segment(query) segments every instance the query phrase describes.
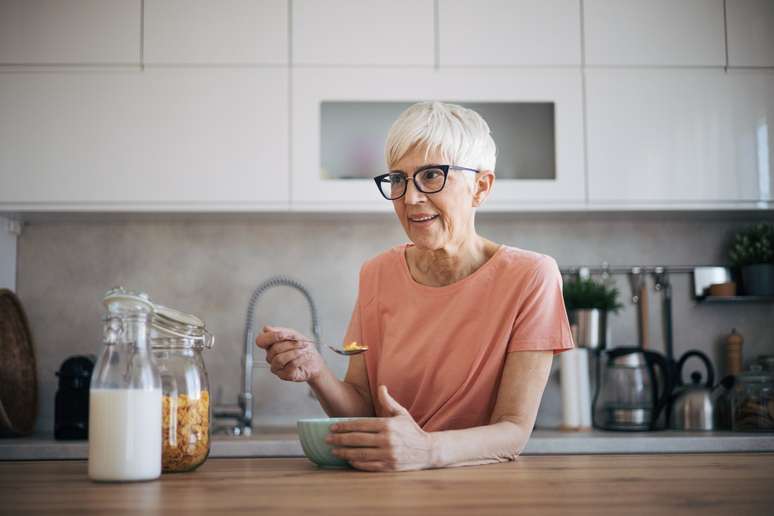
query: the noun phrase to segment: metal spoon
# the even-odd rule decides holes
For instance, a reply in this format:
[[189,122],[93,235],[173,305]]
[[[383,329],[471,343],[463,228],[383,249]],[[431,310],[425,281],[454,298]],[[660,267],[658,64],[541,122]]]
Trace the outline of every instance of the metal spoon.
[[368,348],[364,348],[353,350],[346,350],[328,345],[328,348],[338,354],[346,356],[351,356],[360,354],[368,350]]

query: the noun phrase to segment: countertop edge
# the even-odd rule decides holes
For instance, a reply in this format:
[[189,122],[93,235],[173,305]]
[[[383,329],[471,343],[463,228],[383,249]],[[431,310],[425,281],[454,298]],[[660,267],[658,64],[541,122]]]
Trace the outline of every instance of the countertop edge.
[[[584,432],[563,432],[551,430],[535,430],[522,453],[524,455],[576,454],[632,454],[774,452],[774,433],[746,434],[727,432],[683,432],[625,433],[596,431]],[[210,457],[303,457],[303,451],[295,432],[275,432],[239,438],[217,436],[213,439]],[[0,461],[76,459],[86,459],[88,455],[88,443],[84,441],[56,441],[50,435],[0,439]]]

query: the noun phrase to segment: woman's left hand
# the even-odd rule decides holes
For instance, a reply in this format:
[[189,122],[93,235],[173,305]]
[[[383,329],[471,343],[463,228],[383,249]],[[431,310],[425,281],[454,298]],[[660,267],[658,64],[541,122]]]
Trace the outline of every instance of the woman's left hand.
[[368,418],[338,423],[331,426],[331,434],[326,438],[326,442],[334,446],[333,451],[334,455],[349,462],[355,468],[368,471],[399,471],[424,469],[432,467],[434,441],[431,433],[425,432],[414,420],[410,413],[389,395],[386,386],[381,385],[378,392],[379,401],[384,411],[388,413],[390,417]]

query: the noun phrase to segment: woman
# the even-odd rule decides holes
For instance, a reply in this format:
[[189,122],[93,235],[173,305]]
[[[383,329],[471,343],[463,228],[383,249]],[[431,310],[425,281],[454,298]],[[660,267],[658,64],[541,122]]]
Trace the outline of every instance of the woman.
[[355,468],[371,471],[406,470],[491,463],[514,460],[523,449],[531,433],[554,355],[573,346],[562,297],[561,277],[555,261],[547,256],[494,243],[476,234],[475,213],[493,189],[496,148],[487,124],[476,112],[456,105],[435,102],[415,104],[402,113],[388,133],[385,155],[390,172],[374,178],[383,196],[392,201],[396,214],[411,242],[388,250],[365,263],[360,272],[358,298],[344,342],[354,341],[369,346],[369,352],[351,357],[344,381],[337,380],[305,336],[287,328],[265,327],[255,343],[264,350],[272,372],[283,380],[308,382],[329,416],[366,418],[332,425],[328,440],[337,456],[349,461]]

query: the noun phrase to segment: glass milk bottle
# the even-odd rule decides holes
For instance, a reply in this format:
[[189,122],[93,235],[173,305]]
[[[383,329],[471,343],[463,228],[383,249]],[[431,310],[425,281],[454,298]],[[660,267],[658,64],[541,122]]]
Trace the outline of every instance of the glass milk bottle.
[[134,292],[118,287],[108,291],[103,300],[106,311],[104,322],[104,348],[95,366],[90,385],[89,446],[88,470],[90,478],[97,481],[134,481],[155,479],[161,475],[161,438],[162,392],[159,372],[152,360],[149,335],[153,310],[153,305],[146,294]]

